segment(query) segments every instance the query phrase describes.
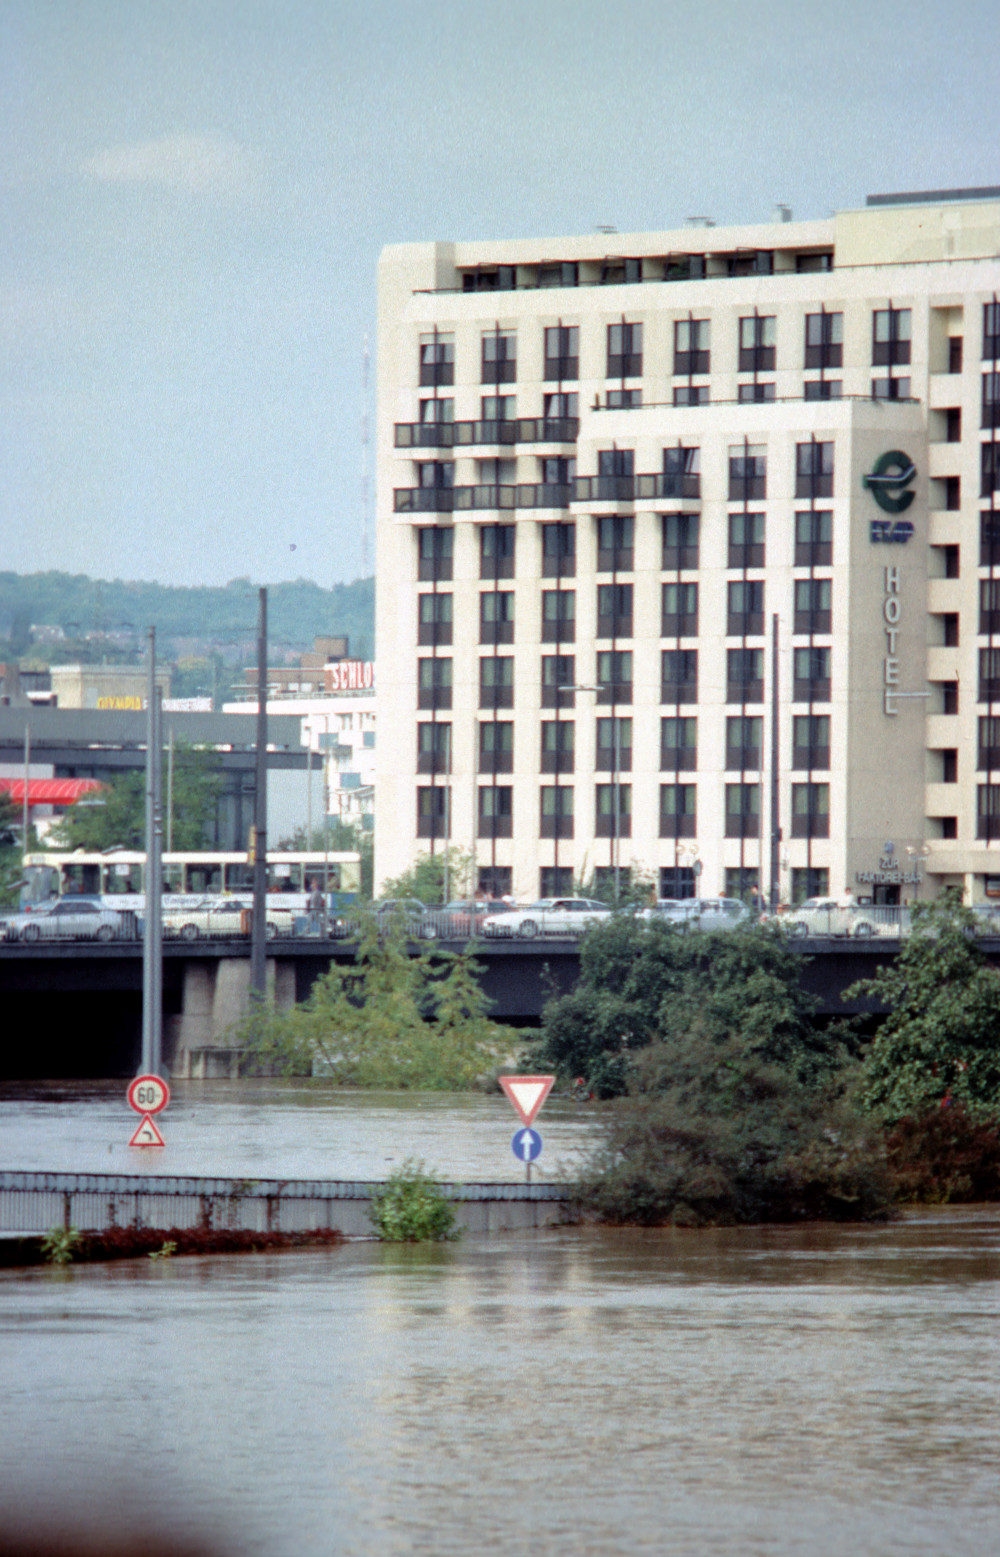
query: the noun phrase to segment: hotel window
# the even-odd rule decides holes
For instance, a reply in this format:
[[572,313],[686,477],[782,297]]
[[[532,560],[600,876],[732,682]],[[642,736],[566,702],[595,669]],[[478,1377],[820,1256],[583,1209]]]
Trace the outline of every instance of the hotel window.
[[596,784],[595,797],[596,803],[595,836],[609,838],[631,838],[631,786],[617,783]]
[[765,515],[760,512],[730,514],[728,522],[728,567],[732,569],[763,568],[765,564]]
[[485,645],[498,644],[511,644],[514,640],[514,591],[491,591],[480,595],[480,643]]
[[451,582],[453,575],[454,531],[450,528],[427,527],[418,530],[419,569],[418,574],[419,582]]
[[909,377],[890,377],[880,379],[873,379],[871,385],[871,397],[876,400],[904,400],[910,398],[911,384]]
[[597,571],[604,572],[631,571],[634,564],[634,521],[631,516],[611,515],[598,518],[598,548]]
[[576,465],[575,459],[562,456],[546,456],[539,459],[539,473],[541,477],[540,489],[537,494],[537,499],[541,505],[554,508],[567,506],[572,497],[572,485],[575,477]]
[[695,446],[676,445],[663,449],[662,497],[700,497],[700,449]]
[[572,839],[574,834],[574,792],[572,786],[555,785],[540,787],[540,834],[541,838],[564,839]]
[[573,773],[575,758],[575,726],[573,720],[545,720],[541,726],[541,772],[557,774]]
[[420,489],[451,490],[454,484],[454,462],[433,460],[416,463],[417,484]]
[[1000,840],[1000,785],[979,785],[977,789],[977,839],[990,842]]
[[[541,866],[539,872],[539,894],[541,898],[572,896],[574,871],[572,866]],[[543,831],[540,836],[547,836]],[[571,830],[569,836],[573,836]]]
[[419,403],[419,424],[423,428],[451,427],[454,421],[454,398],[437,397],[421,399]]
[[451,759],[451,723],[431,722],[418,723],[417,771],[422,774],[443,774],[450,771]]
[[507,785],[479,786],[478,793],[478,836],[482,838],[510,838],[512,834],[512,787]]
[[842,379],[822,379],[820,380],[806,380],[804,384],[804,400],[809,401],[827,401],[838,400],[842,398]]
[[793,652],[793,700],[800,702],[829,702],[831,687],[831,649],[827,647],[796,647]]
[[742,373],[754,373],[774,371],[776,363],[776,316],[755,315],[741,318],[739,322],[739,360],[738,371]]
[[595,495],[599,501],[630,501],[634,496],[634,450],[613,448],[598,452],[598,475]]
[[695,898],[697,889],[697,878],[692,867],[688,866],[660,867],[659,876],[658,895],[662,898],[681,900]]
[[673,405],[678,406],[696,406],[709,403],[709,385],[675,385],[673,389]]
[[596,747],[595,770],[613,772],[630,771],[632,764],[632,718],[599,718],[596,723]]
[[948,338],[948,360],[947,373],[952,374],[958,374],[963,371],[964,339],[961,335]]
[[705,254],[674,254],[667,256],[664,262],[664,280],[668,282],[693,279],[704,279],[706,272]]
[[478,768],[481,773],[509,773],[513,771],[513,723],[506,721],[484,721],[479,724]]
[[911,358],[911,310],[890,308],[873,312],[873,335],[872,362],[873,366],[910,364]]
[[514,574],[515,540],[515,526],[511,524],[485,525],[480,530],[480,578],[484,580],[513,578]]
[[544,380],[549,381],[573,381],[579,379],[579,328],[575,326],[551,326],[544,329]]
[[622,409],[634,409],[642,407],[642,391],[638,388],[617,388],[608,390],[606,396],[606,406],[607,410]]
[[726,751],[725,764],[727,771],[743,772],[760,770],[762,763],[762,734],[763,722],[760,716],[741,716],[729,716],[726,721]]
[[727,703],[762,703],[764,692],[764,651],[760,648],[727,650]]
[[829,869],[825,867],[807,867],[803,868],[793,868],[791,873],[792,885],[792,903],[798,904],[810,898],[829,896]]
[[480,694],[479,705],[481,709],[513,708],[513,693],[514,687],[513,672],[514,662],[512,656],[494,656],[480,658]]
[[575,657],[571,655],[547,655],[542,657],[542,706],[546,708],[572,708],[575,703]]
[[596,655],[598,692],[596,700],[600,703],[629,703],[632,699],[632,653],[628,651],[601,651]]
[[418,660],[418,708],[422,710],[435,710],[452,709],[452,659],[448,658],[422,658]]
[[813,440],[796,444],[796,481],[795,494],[796,498],[832,497],[834,474],[834,446],[832,442],[825,442]]
[[699,515],[688,513],[662,515],[662,551],[661,566],[663,570],[697,569],[699,565]]
[[542,641],[548,643],[573,642],[575,637],[575,592],[571,590],[547,590],[542,593]]
[[978,702],[991,702],[1000,701],[1000,648],[979,648],[978,659]]
[[450,386],[454,384],[454,372],[455,350],[453,335],[436,333],[419,336],[419,381],[421,387]]
[[1000,578],[980,579],[979,590],[979,620],[978,633],[983,634],[994,634],[1000,631]]
[[453,620],[453,602],[451,593],[443,594],[420,594],[419,599],[419,617],[418,642],[421,647],[436,646],[450,646],[452,642]]
[[710,370],[710,324],[709,320],[681,319],[674,323],[674,347],[673,370],[675,375],[707,374]]
[[1000,356],[1000,303],[996,302],[984,304],[983,319],[983,349],[982,354],[983,360],[996,361]]
[[697,703],[698,661],[697,649],[672,649],[661,651],[661,703],[666,705],[692,703]]
[[824,783],[797,783],[792,785],[792,836],[796,838],[829,838],[829,786]]
[[641,377],[643,370],[643,327],[641,323],[622,322],[607,326],[607,378]]
[[1000,491],[1000,444],[994,443],[984,443],[981,447],[981,496],[985,497],[990,496],[993,492]]
[[1000,770],[1000,718],[993,716],[978,718],[977,768],[981,770]]
[[1000,565],[1000,512],[983,511],[980,515],[980,532],[979,567],[991,567]]
[[631,584],[599,584],[597,588],[597,637],[631,637],[633,629],[633,590]]
[[538,266],[537,286],[541,288],[562,287],[576,287],[579,283],[578,266],[577,262],[555,262]]
[[764,634],[764,580],[738,580],[729,582],[727,586],[727,624],[726,631],[728,636],[750,636]]
[[635,284],[642,281],[642,258],[622,257],[607,258],[602,264],[599,284]]
[[516,331],[498,328],[482,335],[481,344],[481,383],[496,385],[516,382]]
[[1000,426],[1000,373],[992,372],[982,376],[982,402],[981,423],[982,429],[993,429]]
[[797,567],[831,566],[833,557],[833,511],[800,511],[795,514],[795,547],[794,562]]
[[839,312],[822,313],[807,314],[805,320],[805,356],[804,365],[806,369],[841,368],[843,361],[843,314]]
[[829,578],[797,579],[794,585],[794,610],[793,631],[797,634],[829,634],[832,629],[832,582]]
[[517,267],[510,265],[481,267],[462,273],[463,292],[473,292],[515,290],[517,285]]
[[697,719],[691,716],[670,716],[661,718],[660,763],[661,771],[670,772],[692,771],[697,769]]
[[[578,393],[553,392],[543,395],[543,419],[547,424],[578,420]],[[575,436],[575,429],[558,429],[558,438]]]
[[726,786],[725,836],[729,838],[757,838],[760,832],[760,786],[756,784],[733,783]]
[[766,446],[746,443],[730,446],[729,451],[729,502],[759,501],[766,497]]
[[692,784],[662,784],[660,788],[660,803],[659,836],[666,839],[691,838],[696,837],[696,786]]
[[738,403],[769,403],[775,401],[775,381],[761,381],[748,384],[739,384],[738,389]]
[[665,637],[696,636],[698,632],[698,584],[694,582],[677,583],[671,582],[662,585],[661,635]]
[[574,523],[550,523],[542,526],[542,577],[573,577],[576,571],[576,532]]
[[[512,395],[481,396],[480,413],[481,424],[478,434],[484,442],[516,442],[517,427],[513,425],[516,418],[516,397]],[[512,424],[502,428],[493,426],[497,423]]]
[[421,838],[447,838],[449,829],[450,791],[447,787],[430,787],[422,786],[417,788],[417,836]]

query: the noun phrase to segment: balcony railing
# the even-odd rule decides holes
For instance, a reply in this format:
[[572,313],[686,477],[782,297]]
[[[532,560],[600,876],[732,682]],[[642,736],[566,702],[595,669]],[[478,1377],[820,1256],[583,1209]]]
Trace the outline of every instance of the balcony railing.
[[574,443],[578,437],[579,418],[513,418],[509,420],[489,420],[429,423],[395,423],[395,447],[400,448],[444,448],[515,445],[521,443]]
[[621,502],[661,499],[696,499],[700,497],[700,474],[681,475],[656,473],[644,473],[630,476],[618,475],[576,476],[573,486],[572,502],[616,501]]
[[446,513],[466,511],[529,509],[566,509],[571,499],[571,487],[567,484],[539,483],[493,484],[462,486],[447,488],[423,487],[394,489],[394,508],[397,513]]

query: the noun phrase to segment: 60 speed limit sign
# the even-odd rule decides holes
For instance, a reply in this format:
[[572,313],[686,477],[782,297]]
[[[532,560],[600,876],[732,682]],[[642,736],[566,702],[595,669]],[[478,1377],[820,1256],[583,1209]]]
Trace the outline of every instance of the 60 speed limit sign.
[[150,1074],[137,1076],[130,1084],[127,1094],[127,1102],[138,1113],[148,1115],[156,1114],[166,1107],[170,1099],[170,1092],[166,1081],[155,1075]]

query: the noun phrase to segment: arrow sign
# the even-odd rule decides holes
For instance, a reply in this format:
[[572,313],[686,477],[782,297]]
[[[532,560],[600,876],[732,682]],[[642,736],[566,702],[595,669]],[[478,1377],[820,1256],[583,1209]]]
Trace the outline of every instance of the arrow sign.
[[498,1081],[508,1099],[525,1126],[531,1126],[550,1092],[555,1080],[553,1075],[545,1076],[501,1076]]
[[542,1138],[538,1132],[530,1128],[526,1128],[517,1132],[512,1139],[512,1149],[514,1154],[519,1160],[529,1164],[539,1156],[542,1148]]
[[129,1142],[129,1146],[145,1147],[150,1146],[164,1147],[165,1142],[153,1119],[147,1115],[142,1120]]

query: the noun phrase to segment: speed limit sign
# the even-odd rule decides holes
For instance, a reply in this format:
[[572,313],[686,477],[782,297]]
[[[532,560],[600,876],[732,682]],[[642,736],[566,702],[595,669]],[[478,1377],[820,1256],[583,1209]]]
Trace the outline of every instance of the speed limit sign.
[[166,1107],[170,1099],[170,1092],[166,1081],[155,1075],[150,1074],[137,1076],[130,1084],[127,1094],[127,1102],[139,1114],[152,1115],[161,1111]]

